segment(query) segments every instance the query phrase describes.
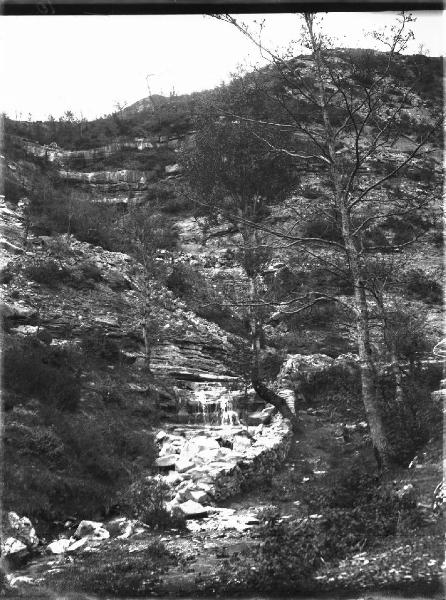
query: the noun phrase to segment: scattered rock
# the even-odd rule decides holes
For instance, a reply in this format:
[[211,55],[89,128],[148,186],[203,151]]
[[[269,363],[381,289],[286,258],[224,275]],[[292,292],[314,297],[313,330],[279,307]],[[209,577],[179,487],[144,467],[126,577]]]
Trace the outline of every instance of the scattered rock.
[[53,554],[60,554],[65,553],[68,548],[72,543],[73,542],[68,539],[64,538],[61,538],[61,539],[54,541],[47,546],[46,549]]
[[108,539],[110,536],[109,532],[105,528],[103,523],[92,521],[84,520],[80,522],[80,523],[74,534],[74,538],[78,539],[86,537],[96,540],[101,540]]
[[75,541],[75,542],[70,544],[66,550],[67,553],[73,553],[77,552],[82,549],[86,549],[86,547],[89,541],[89,537],[84,537],[79,540]]
[[19,540],[25,544],[28,549],[33,549],[37,547],[39,543],[39,541],[34,528],[28,517],[20,517],[14,512],[9,512],[8,517],[9,525],[14,532],[14,536]]
[[178,505],[179,511],[184,515],[186,519],[197,519],[206,517],[208,514],[208,509],[199,503],[192,500],[189,500],[185,502]]
[[178,473],[183,473],[195,467],[195,463],[188,459],[184,459],[180,458],[176,463],[175,468]]
[[159,457],[155,460],[155,465],[159,468],[163,470],[174,470],[176,465],[179,460],[178,454],[170,454]]
[[209,498],[206,492],[202,490],[199,490],[196,489],[192,490],[188,490],[187,493],[189,497],[189,499],[200,504],[207,503],[209,502]]

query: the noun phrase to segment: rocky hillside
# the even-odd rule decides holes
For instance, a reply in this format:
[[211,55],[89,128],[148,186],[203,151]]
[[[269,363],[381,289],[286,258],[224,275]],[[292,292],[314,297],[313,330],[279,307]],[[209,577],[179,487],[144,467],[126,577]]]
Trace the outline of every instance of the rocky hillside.
[[[46,522],[82,512],[87,518],[110,509],[114,493],[136,473],[149,469],[155,455],[150,427],[161,419],[190,420],[200,409],[193,400],[195,392],[218,388],[220,384],[242,388],[248,345],[246,315],[242,309],[217,306],[215,289],[242,296],[246,283],[238,258],[238,232],[218,222],[206,228],[181,190],[181,152],[194,144],[194,117],[200,108],[199,96],[170,99],[146,99],[110,117],[90,123],[54,122],[29,124],[6,121],[2,171],[4,183],[1,279],[4,329],[4,379],[6,476],[9,482],[5,500],[6,508]],[[152,355],[153,378],[145,369],[141,306],[137,283],[142,268],[116,236],[115,228],[133,205],[149,205],[157,198],[161,213],[179,235],[174,249],[157,254],[168,269],[154,308],[160,325]],[[328,304],[302,317],[270,313],[265,324],[264,355],[273,380],[287,354],[326,354],[333,358],[356,349],[351,320]],[[431,348],[441,338],[442,266],[441,210],[439,198],[434,210],[420,216],[426,235],[404,258],[405,283],[395,298],[405,307],[426,317],[426,334]],[[274,254],[265,270],[265,282],[284,288],[327,287],[347,304],[352,292],[307,257],[289,267],[289,257],[284,249]],[[431,78],[419,80],[418,101],[404,112],[410,133],[420,131],[430,120],[442,64],[426,58],[425,71]],[[424,193],[442,157],[438,139],[429,144],[428,153],[393,184],[403,193]],[[297,164],[301,180],[293,198],[304,204],[329,190],[323,176],[311,163]],[[396,161],[410,154],[414,143],[403,136],[392,147],[383,149],[375,166]],[[272,210],[271,223],[279,228],[289,225],[294,217],[291,206],[286,201]],[[404,222],[396,219],[377,233],[381,241],[407,234]],[[388,106],[398,97],[398,80],[389,85]]]

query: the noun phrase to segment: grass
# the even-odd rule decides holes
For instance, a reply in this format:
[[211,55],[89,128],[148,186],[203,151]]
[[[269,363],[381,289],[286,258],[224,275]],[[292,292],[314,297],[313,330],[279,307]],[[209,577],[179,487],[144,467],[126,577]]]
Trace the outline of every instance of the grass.
[[46,584],[60,592],[85,592],[103,595],[107,594],[120,597],[146,597],[155,591],[163,575],[169,567],[177,563],[177,557],[162,543],[158,537],[147,543],[141,544],[140,549],[134,549],[135,543],[128,541],[112,541],[102,544],[100,552],[81,557],[58,573],[51,574],[46,580]]

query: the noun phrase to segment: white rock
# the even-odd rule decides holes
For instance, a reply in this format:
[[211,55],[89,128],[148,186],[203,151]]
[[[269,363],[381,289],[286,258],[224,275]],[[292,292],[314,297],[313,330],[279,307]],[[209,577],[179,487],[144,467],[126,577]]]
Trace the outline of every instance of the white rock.
[[87,545],[90,540],[89,536],[80,539],[69,545],[66,550],[67,553],[73,553],[83,548]]
[[205,503],[209,501],[208,495],[203,490],[199,490],[196,489],[192,490],[187,490],[187,496],[189,499],[201,504]]
[[195,463],[188,459],[183,458],[182,459],[180,455],[180,459],[176,462],[175,468],[178,473],[183,473],[195,467]]
[[199,503],[192,500],[188,500],[178,506],[179,511],[187,518],[185,519],[202,518],[208,516],[208,509]]
[[54,554],[61,554],[65,552],[70,545],[71,543],[69,539],[63,538],[58,540],[54,541],[47,546],[47,550]]
[[155,465],[160,468],[166,468],[175,469],[175,466],[179,459],[179,456],[176,454],[167,454],[169,455],[165,455],[158,457],[155,461]]
[[175,486],[183,481],[183,477],[182,476],[179,472],[175,471],[170,471],[168,475],[165,477],[165,481],[171,486]]
[[155,437],[155,441],[157,442],[161,442],[168,434],[163,430],[160,430]]
[[83,520],[79,525],[74,534],[74,537],[78,539],[83,538],[87,536],[92,539],[99,540],[108,539],[110,536],[109,532],[106,530],[103,523],[85,520]]
[[34,528],[29,518],[25,517],[19,517],[17,513],[10,511],[8,515],[9,524],[15,533],[15,537],[23,542],[29,548],[34,548],[38,545],[39,541]]
[[8,537],[1,545],[1,552],[3,556],[14,554],[27,550],[27,546],[21,541],[13,537]]

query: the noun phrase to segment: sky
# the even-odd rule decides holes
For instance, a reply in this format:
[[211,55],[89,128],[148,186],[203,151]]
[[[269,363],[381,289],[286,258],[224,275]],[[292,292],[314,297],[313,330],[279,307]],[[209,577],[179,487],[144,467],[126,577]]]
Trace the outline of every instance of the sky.
[[[169,94],[173,89],[178,94],[212,88],[229,79],[239,65],[263,64],[263,59],[248,40],[231,25],[203,15],[123,15],[115,16],[0,16],[0,78],[1,86],[0,109],[13,118],[47,119],[50,114],[58,118],[67,110],[89,119],[113,112],[118,104],[130,104],[153,93]],[[352,47],[373,47],[373,40],[365,35],[366,30],[388,27],[395,18],[395,13],[328,13],[323,18],[326,31],[344,45]],[[442,11],[414,11],[417,20],[413,25],[415,40],[408,49],[409,53],[426,53],[431,56],[444,56],[443,33],[446,14]],[[265,17],[265,37],[270,47],[284,47],[299,35],[300,27],[294,15],[280,13],[275,15],[239,15],[240,19],[253,26]]]

